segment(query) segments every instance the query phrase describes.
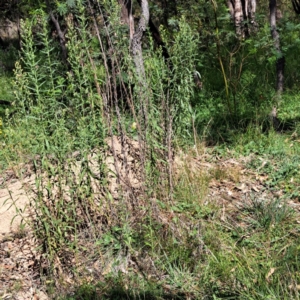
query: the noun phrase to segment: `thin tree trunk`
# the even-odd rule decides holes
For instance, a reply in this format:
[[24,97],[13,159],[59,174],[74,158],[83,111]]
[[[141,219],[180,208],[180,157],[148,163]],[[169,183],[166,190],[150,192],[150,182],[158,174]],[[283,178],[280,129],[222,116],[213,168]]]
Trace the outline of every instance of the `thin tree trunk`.
[[246,2],[247,8],[247,12],[246,16],[247,22],[248,34],[250,35],[251,33],[256,31],[258,26],[257,27],[257,23],[255,19],[256,7],[256,0],[247,0]]
[[300,14],[300,1],[298,0],[292,0],[293,7],[296,13],[299,14]]
[[52,10],[50,5],[49,0],[46,0],[46,7],[47,5],[48,12],[55,27],[58,35],[61,48],[63,57],[63,60],[66,65],[70,65],[68,63],[67,57],[68,59],[68,52],[67,50],[65,36],[61,29],[60,25],[58,21],[55,17]]
[[[138,90],[139,101],[141,110],[140,118],[140,126],[144,129],[144,133],[139,142],[141,149],[141,157],[142,165],[146,168],[147,146],[147,136],[148,120],[149,98],[149,91],[148,87],[145,73],[143,57],[142,52],[142,39],[148,25],[150,17],[148,2],[147,0],[141,0],[141,14],[140,19],[132,40],[131,41],[131,49],[136,71],[136,75],[138,80],[137,90]],[[146,174],[143,175],[146,176]]]
[[256,6],[256,0],[228,0],[227,3],[231,18],[234,22],[235,27],[237,36],[242,38],[247,37],[252,33],[250,32],[255,32],[256,30],[257,24],[255,20]]
[[243,16],[242,1],[240,0],[235,0],[234,12],[234,16],[236,32],[237,36],[241,36],[244,37],[243,28],[243,20],[244,22]]
[[[162,54],[165,59],[169,59],[169,57],[170,57],[166,46],[164,42],[161,37],[159,29],[156,27],[150,15],[149,20],[149,28],[153,38],[157,45],[157,46],[161,47],[162,51]],[[141,7],[141,0],[137,0],[138,3]]]
[[227,3],[227,4],[229,10],[230,16],[232,21],[234,21],[234,17],[235,13],[234,8],[234,3],[233,1],[235,0],[228,0]]
[[134,32],[134,20],[132,14],[132,1],[130,0],[118,0],[118,2],[121,6],[121,18],[129,27],[130,36],[130,40],[134,39],[133,38]]
[[280,38],[276,25],[276,4],[277,6],[276,0],[270,0],[269,4],[270,12],[270,20],[271,34],[274,42],[274,46],[277,53],[276,70],[277,79],[276,86],[276,90],[279,96],[282,93],[284,85],[284,75],[285,59],[281,50],[280,43]]
[[133,36],[131,47],[132,52],[136,68],[137,74],[141,83],[145,83],[145,75],[143,58],[142,53],[142,39],[148,25],[150,16],[148,2],[147,0],[141,0],[141,15],[136,31]]

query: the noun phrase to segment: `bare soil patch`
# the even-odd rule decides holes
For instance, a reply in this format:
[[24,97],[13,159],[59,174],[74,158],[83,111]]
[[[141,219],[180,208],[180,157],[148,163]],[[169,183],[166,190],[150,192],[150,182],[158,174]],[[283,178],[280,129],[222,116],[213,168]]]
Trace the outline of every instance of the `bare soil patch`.
[[41,257],[38,253],[36,240],[26,223],[30,218],[30,191],[35,183],[35,176],[29,172],[25,172],[21,179],[12,169],[4,173],[0,179],[1,183],[0,196],[0,295],[1,299],[39,299],[44,300],[48,298],[44,291],[40,290],[41,286],[40,275],[37,266],[39,265]]
[[[20,229],[23,220],[30,217],[30,203],[32,196],[29,191],[33,189],[35,182],[35,176],[28,166],[21,179],[12,171],[8,171],[1,176],[0,201],[0,296],[4,299],[48,299],[41,278],[39,267],[43,259],[37,248],[38,244],[29,228],[25,227]],[[198,176],[199,172],[204,172],[210,178],[207,192],[204,196],[206,202],[214,200],[222,209],[223,219],[231,216],[253,196],[264,201],[283,196],[281,191],[271,192],[265,184],[269,174],[258,174],[251,170],[247,169],[246,165],[250,158],[248,157],[237,159],[212,159],[208,155],[190,156],[177,157],[175,163],[176,173],[187,172],[189,177]],[[139,161],[137,142],[127,143],[127,149],[123,150],[119,140],[113,139],[110,145],[110,151],[114,151],[119,161],[115,162],[110,156],[107,163],[115,174],[118,167],[124,175],[123,183],[127,184],[129,179],[134,182],[133,188],[139,188],[137,174],[135,170]],[[113,196],[117,197],[117,184],[115,176],[112,176],[110,184]],[[289,205],[299,212],[300,208],[299,202],[290,200]],[[99,267],[96,262],[89,268],[94,268],[93,272],[98,272]],[[105,267],[101,265],[101,269],[105,271]],[[136,154],[129,155],[131,151]],[[20,214],[16,217],[18,210]],[[124,164],[125,157],[127,158]]]

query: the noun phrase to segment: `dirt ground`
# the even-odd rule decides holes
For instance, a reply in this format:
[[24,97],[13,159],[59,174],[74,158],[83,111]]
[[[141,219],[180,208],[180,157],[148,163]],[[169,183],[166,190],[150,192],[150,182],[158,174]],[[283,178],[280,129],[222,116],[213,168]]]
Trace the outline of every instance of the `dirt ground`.
[[[0,299],[39,299],[43,300],[48,298],[42,285],[38,267],[43,259],[37,250],[38,244],[31,229],[26,222],[33,219],[28,217],[33,211],[32,206],[35,188],[35,175],[30,164],[18,166],[15,170],[8,170],[0,175]],[[135,185],[138,181],[136,178],[137,172],[132,171],[135,160],[128,152],[137,152],[138,146],[136,141],[129,141],[122,152],[121,142],[116,136],[106,141],[110,148],[108,154],[106,163],[108,168],[114,173],[116,172],[115,167],[118,167],[120,174],[125,177],[130,177]],[[111,176],[109,183],[109,187],[113,195],[116,195],[117,186],[115,176]],[[122,162],[124,153],[127,154],[129,172]],[[92,165],[96,165],[95,154],[91,153],[89,158]],[[79,171],[75,164],[75,172]],[[113,157],[116,157],[117,163],[115,163]],[[72,156],[78,155],[75,152]]]
[[3,186],[0,190],[0,242],[8,233],[15,232],[19,230],[22,219],[18,212],[26,216],[26,206],[28,206],[30,201],[29,196],[26,192],[24,186],[34,182],[34,178],[31,177],[24,180],[16,179],[17,178],[12,179]]
[[40,258],[37,255],[35,239],[33,235],[28,229],[24,222],[28,217],[29,211],[30,197],[27,191],[29,186],[34,184],[34,175],[24,176],[21,180],[12,170],[4,173],[0,178],[0,270],[0,299],[25,299],[44,300],[49,299],[44,291],[39,290],[40,286],[39,274],[37,274],[35,266]]
[[[38,245],[33,233],[25,226],[20,228],[30,213],[30,200],[32,196],[28,191],[32,190],[35,184],[35,175],[29,171],[23,172],[21,177],[15,174],[17,173],[11,170],[6,172],[0,176],[0,299],[42,299],[40,300],[49,299],[42,284],[38,268],[41,262],[42,258],[36,249]],[[208,202],[212,198],[220,205],[224,214],[224,218],[234,210],[238,208],[247,197],[251,194],[261,200],[277,198],[282,196],[280,190],[277,195],[269,191],[265,183],[269,174],[257,174],[255,171],[247,169],[246,165],[249,158],[239,159],[218,159],[212,160],[202,155],[193,157],[189,160],[185,157],[179,159],[177,163],[178,168],[186,169],[190,174],[199,174],[199,172],[207,172],[207,174],[214,174],[212,179],[209,183],[208,192],[206,197]],[[299,212],[300,210],[300,205],[298,201],[290,201],[289,205]],[[117,151],[117,155],[121,156],[121,152]]]

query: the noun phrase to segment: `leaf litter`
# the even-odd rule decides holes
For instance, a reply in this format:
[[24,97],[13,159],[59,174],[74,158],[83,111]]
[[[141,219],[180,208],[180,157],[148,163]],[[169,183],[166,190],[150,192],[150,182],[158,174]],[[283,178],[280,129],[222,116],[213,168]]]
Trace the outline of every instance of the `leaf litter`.
[[[47,262],[44,258],[40,246],[29,225],[34,216],[30,204],[33,198],[30,190],[34,189],[35,177],[31,164],[20,167],[22,175],[12,170],[7,170],[0,179],[0,298],[5,299],[50,299],[46,292],[45,280],[42,267],[47,267]],[[270,190],[267,185],[268,174],[262,174],[246,167],[251,157],[245,157],[225,159],[219,158],[212,159],[209,155],[177,156],[174,161],[175,176],[186,169],[193,175],[204,171],[210,178],[206,197],[207,201],[213,199],[222,210],[221,220],[225,221],[227,217],[235,216],[235,212],[244,207],[246,202],[252,197],[265,201],[283,196],[283,192]],[[149,257],[142,257],[138,253],[134,255],[129,255],[117,258],[118,263],[101,259],[95,259],[89,263],[82,261],[77,263],[79,274],[81,268],[86,280],[93,280],[101,278],[112,271],[116,273],[120,272],[126,274],[129,268],[137,269],[144,274],[160,278],[164,274],[158,274],[153,263]],[[129,164],[126,168],[131,168],[130,174],[133,178],[135,189],[139,189],[138,177],[134,165],[138,159],[138,147],[135,142],[128,151],[133,151]],[[118,163],[113,165],[114,161],[111,157],[107,162],[114,173],[116,167],[125,168],[121,162],[125,159],[120,149],[120,144],[115,140]],[[65,281],[71,285],[73,284],[72,277],[62,268],[63,264],[57,255],[56,260],[56,271],[64,277]],[[110,182],[113,197],[118,198],[116,178]],[[297,200],[291,200],[287,203],[299,213],[300,205]],[[175,211],[171,217],[167,214],[158,216],[161,222],[167,224],[169,219],[174,217]],[[271,268],[266,277],[266,281],[270,279],[276,268]],[[87,248],[90,246],[86,237],[81,243]],[[123,175],[128,179],[128,170],[123,169]],[[71,257],[70,263],[76,263]],[[20,212],[16,218],[16,211]]]

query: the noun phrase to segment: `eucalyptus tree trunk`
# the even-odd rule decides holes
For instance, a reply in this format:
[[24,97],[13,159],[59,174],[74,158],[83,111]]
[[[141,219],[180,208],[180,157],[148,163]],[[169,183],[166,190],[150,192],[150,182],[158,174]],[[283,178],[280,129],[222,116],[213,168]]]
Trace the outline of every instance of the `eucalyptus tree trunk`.
[[145,84],[145,75],[143,58],[142,53],[142,39],[148,25],[150,16],[148,2],[147,0],[141,0],[141,14],[139,22],[135,32],[131,41],[131,49],[134,60],[137,73],[139,80],[141,84]]
[[147,27],[149,23],[150,16],[148,2],[147,0],[137,0],[141,7],[141,16],[136,29],[136,31],[134,27],[134,20],[132,14],[132,0],[118,0],[118,2],[121,6],[121,17],[122,21],[126,23],[129,27],[129,31],[131,52],[133,57],[136,69],[137,74],[140,82],[143,82],[145,79],[145,75],[143,58],[142,53],[142,39]]
[[[159,48],[160,46],[162,50],[162,54],[165,59],[169,59],[170,56],[169,55],[168,50],[162,38],[159,30],[154,23],[150,14],[149,19],[149,29],[153,38]],[[138,3],[141,7],[141,0],[137,0]],[[164,9],[167,10],[167,8]],[[167,2],[166,0],[164,1]]]
[[243,23],[244,19],[243,18],[242,1],[240,0],[235,0],[234,3],[234,19],[236,31],[236,34],[239,36],[243,36],[244,34],[242,27],[243,27]]
[[250,26],[249,30],[256,30],[257,24],[255,19],[256,7],[256,0],[247,0],[247,2],[248,2],[246,6],[247,10],[247,13],[246,13]]
[[298,0],[292,0],[293,7],[296,13],[299,14],[300,14],[300,1]]
[[243,38],[249,36],[251,32],[256,30],[257,25],[255,20],[256,6],[256,0],[228,0],[227,3],[231,17],[231,18],[234,22],[235,27],[237,36]]
[[132,13],[132,1],[130,0],[118,0],[118,2],[121,6],[121,19],[128,25],[130,34],[130,40],[134,39],[133,38],[134,32],[134,19]]
[[228,0],[227,3],[227,4],[232,21],[234,18],[234,1],[232,0]]
[[274,46],[277,53],[276,68],[276,77],[277,75],[276,87],[277,95],[278,93],[279,97],[283,90],[284,84],[284,75],[285,59],[281,50],[280,43],[280,38],[279,33],[277,30],[276,23],[277,9],[276,4],[277,6],[276,0],[270,0],[269,4],[270,14],[270,20],[271,34],[274,42]]

